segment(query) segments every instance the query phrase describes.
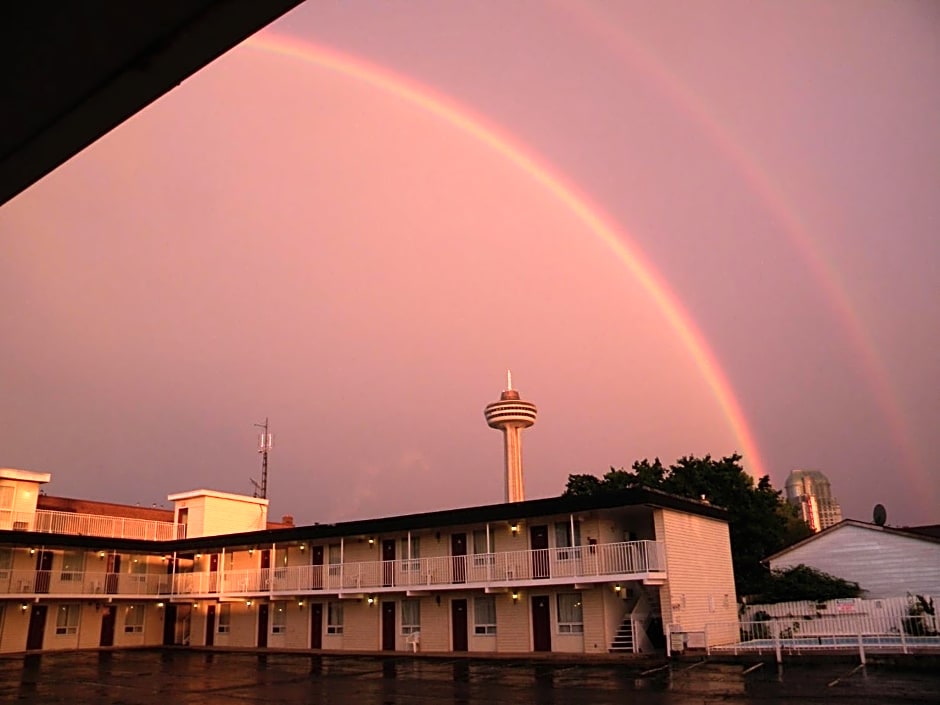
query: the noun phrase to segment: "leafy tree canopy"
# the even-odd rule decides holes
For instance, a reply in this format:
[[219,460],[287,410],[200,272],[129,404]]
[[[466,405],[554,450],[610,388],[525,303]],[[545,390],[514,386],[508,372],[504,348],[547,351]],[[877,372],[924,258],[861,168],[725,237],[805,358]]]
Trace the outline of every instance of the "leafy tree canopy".
[[862,592],[858,583],[847,581],[810,567],[802,564],[783,570],[775,570],[765,582],[763,591],[759,594],[751,597],[750,602],[762,604],[806,600],[821,602],[835,599],[859,597]]
[[634,463],[630,471],[612,468],[601,478],[588,474],[569,475],[565,495],[589,495],[635,487],[647,487],[694,499],[703,499],[728,510],[732,557],[737,592],[741,596],[761,593],[770,573],[761,563],[762,559],[811,534],[811,530],[799,517],[795,508],[782,499],[781,492],[773,488],[767,475],[756,481],[740,465],[741,455],[734,454],[723,458],[685,456],[666,468],[657,457],[652,463],[646,459]]

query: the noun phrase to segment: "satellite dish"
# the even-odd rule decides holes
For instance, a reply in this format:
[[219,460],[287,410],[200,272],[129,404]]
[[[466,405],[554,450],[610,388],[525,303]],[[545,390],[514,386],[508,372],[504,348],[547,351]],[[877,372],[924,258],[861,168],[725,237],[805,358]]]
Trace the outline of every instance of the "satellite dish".
[[876,525],[880,526],[884,526],[886,521],[886,510],[884,506],[880,504],[876,504],[873,510],[873,520]]

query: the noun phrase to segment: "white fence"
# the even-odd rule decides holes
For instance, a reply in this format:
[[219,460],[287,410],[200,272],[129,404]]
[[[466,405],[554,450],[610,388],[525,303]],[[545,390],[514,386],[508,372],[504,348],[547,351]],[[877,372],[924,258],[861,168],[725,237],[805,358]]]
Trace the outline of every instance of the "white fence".
[[45,510],[37,510],[33,513],[24,513],[15,515],[10,526],[5,528],[45,533],[92,536],[111,538],[124,538],[144,540],[168,540],[185,538],[185,526],[171,522],[167,522],[120,517]]
[[783,653],[794,654],[828,651],[858,651],[863,663],[866,652],[903,653],[925,650],[940,651],[940,628],[929,597],[908,596],[896,598],[868,600],[857,598],[818,603],[809,601],[746,606],[738,623],[714,623],[706,625],[704,639],[708,653],[751,653],[774,652],[779,662]]

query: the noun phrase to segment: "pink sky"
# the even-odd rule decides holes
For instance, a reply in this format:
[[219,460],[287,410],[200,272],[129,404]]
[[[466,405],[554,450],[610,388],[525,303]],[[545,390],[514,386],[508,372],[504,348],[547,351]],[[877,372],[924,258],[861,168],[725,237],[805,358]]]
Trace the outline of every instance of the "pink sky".
[[[564,201],[499,151],[407,100],[324,65],[245,46],[229,53],[0,209],[0,324],[4,333],[0,356],[0,465],[52,472],[51,494],[160,505],[169,493],[200,487],[248,493],[260,471],[253,424],[270,417],[275,439],[269,484],[272,516],[290,513],[304,524],[502,501],[501,437],[484,424],[482,407],[499,396],[508,366],[522,395],[539,406],[539,421],[524,436],[527,496],[558,495],[569,472],[602,472],[637,459],[741,451],[743,442],[695,359],[647,288]],[[304,42],[387,72],[478,116],[595,203],[678,299],[709,344],[747,420],[766,470],[778,488],[794,467],[825,471],[848,517],[868,520],[876,501],[888,507],[889,524],[937,523],[940,479],[928,460],[939,453],[940,209],[940,85],[940,10],[931,2],[661,3],[548,2],[384,3],[307,3],[265,31],[266,40]]]

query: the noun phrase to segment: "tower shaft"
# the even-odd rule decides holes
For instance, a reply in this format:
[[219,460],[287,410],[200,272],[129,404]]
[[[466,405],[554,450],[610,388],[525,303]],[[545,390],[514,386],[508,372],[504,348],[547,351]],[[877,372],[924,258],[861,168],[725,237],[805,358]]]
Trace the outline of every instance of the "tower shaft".
[[503,427],[504,439],[505,469],[505,502],[519,502],[525,499],[523,470],[522,463],[521,426],[507,426]]

